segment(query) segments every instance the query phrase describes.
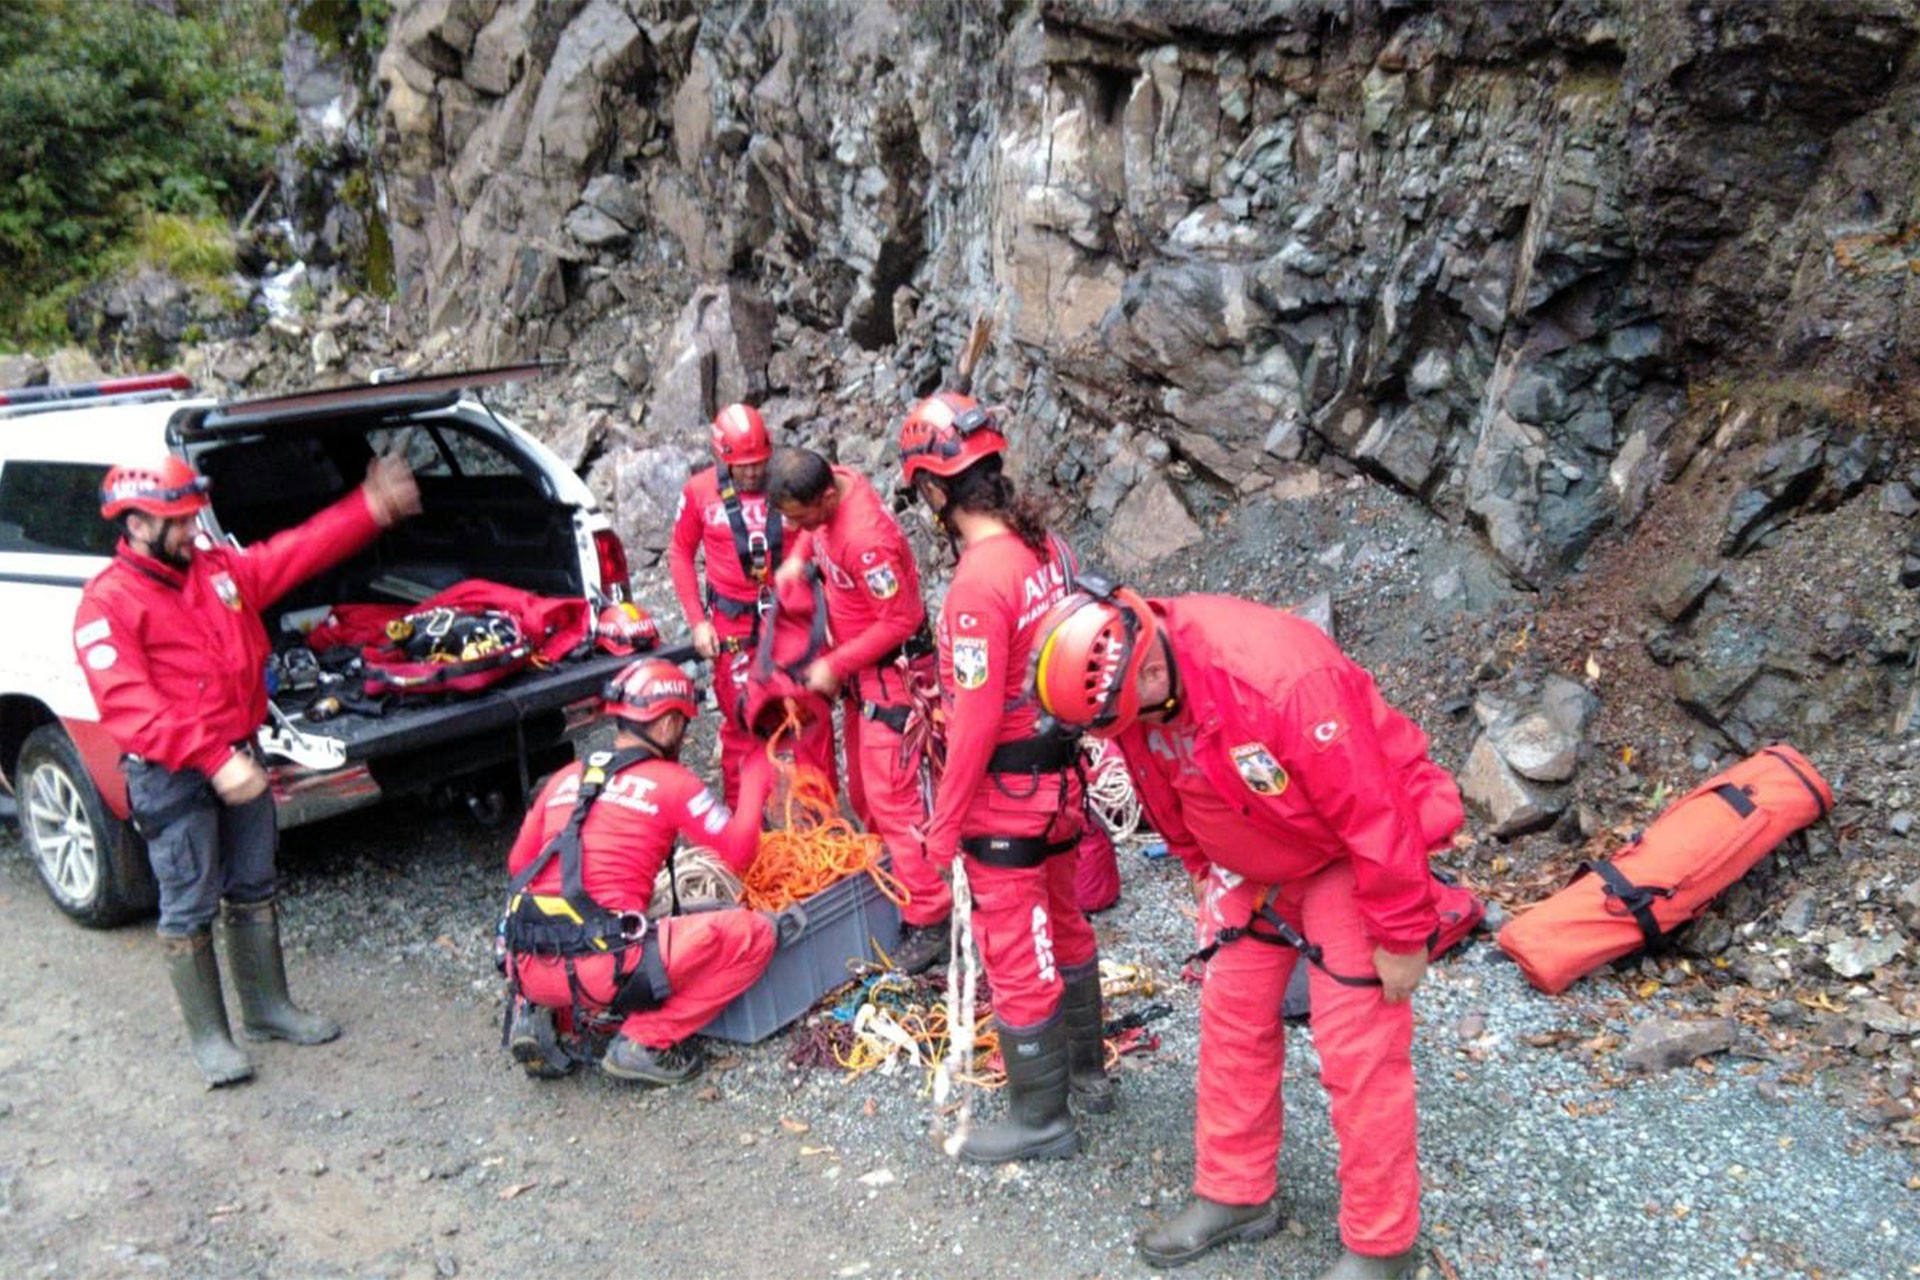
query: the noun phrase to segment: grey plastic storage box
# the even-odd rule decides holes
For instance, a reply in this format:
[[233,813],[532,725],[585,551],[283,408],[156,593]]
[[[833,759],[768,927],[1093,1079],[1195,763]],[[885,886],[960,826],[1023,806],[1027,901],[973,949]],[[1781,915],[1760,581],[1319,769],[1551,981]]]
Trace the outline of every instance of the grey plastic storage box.
[[702,1035],[743,1043],[757,1042],[777,1032],[806,1013],[823,995],[850,980],[849,961],[875,961],[874,945],[891,952],[899,939],[901,924],[897,908],[879,890],[871,876],[861,871],[802,901],[808,923],[799,940],[775,952],[764,974],[700,1030]]

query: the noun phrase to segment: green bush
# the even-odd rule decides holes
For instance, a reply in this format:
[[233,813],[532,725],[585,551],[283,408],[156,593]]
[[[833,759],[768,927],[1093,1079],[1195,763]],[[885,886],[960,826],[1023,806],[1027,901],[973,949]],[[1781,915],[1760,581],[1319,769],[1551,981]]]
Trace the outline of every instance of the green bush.
[[0,5],[0,334],[20,340],[47,339],[63,302],[77,285],[132,256],[184,258],[190,275],[217,276],[230,267],[231,244],[205,233],[206,221],[237,218],[271,173],[273,154],[290,121],[279,82],[278,55],[285,19],[281,6],[249,0],[179,0],[173,13],[133,0],[5,0]]

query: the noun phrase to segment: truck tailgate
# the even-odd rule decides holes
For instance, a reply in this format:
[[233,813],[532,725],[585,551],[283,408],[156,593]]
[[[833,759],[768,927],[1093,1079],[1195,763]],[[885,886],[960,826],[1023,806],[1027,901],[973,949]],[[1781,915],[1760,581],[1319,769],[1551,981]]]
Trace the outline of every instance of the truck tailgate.
[[[385,714],[376,717],[347,712],[315,725],[285,707],[293,724],[304,733],[333,739],[343,743],[349,763],[404,753],[469,738],[513,733],[515,726],[537,714],[555,711],[582,699],[597,697],[607,680],[634,659],[612,655],[595,655],[540,670],[527,670],[484,692],[455,696],[391,701]],[[662,651],[657,655],[682,662],[693,657],[689,647]]]

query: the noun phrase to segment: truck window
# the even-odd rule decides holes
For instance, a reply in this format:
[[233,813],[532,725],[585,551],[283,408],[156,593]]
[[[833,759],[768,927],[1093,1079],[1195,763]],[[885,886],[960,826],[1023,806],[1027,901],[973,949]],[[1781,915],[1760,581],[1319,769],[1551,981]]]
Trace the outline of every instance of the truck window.
[[449,423],[436,421],[370,431],[367,435],[369,447],[378,454],[400,449],[417,475],[423,477],[489,477],[520,476],[523,470],[517,459],[505,451],[495,442],[467,432]]
[[96,556],[112,556],[118,537],[116,527],[100,517],[99,489],[108,468],[94,464],[10,460],[0,470],[0,552],[31,553],[61,553]]

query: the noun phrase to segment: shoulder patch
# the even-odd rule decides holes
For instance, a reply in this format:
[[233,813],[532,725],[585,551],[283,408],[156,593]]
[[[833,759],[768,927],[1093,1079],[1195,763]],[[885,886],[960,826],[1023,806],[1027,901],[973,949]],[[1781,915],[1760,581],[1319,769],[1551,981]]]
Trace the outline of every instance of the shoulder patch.
[[881,563],[865,571],[864,578],[868,590],[875,598],[883,600],[891,598],[899,593],[900,586],[890,564]]
[[959,637],[954,640],[951,649],[953,673],[956,684],[961,688],[970,690],[979,688],[986,683],[989,675],[989,647],[986,639],[979,637]]
[[210,579],[211,586],[222,603],[232,611],[239,612],[243,610],[243,603],[238,587],[229,573],[223,570],[214,573]]
[[1256,794],[1276,798],[1286,790],[1289,780],[1285,771],[1262,743],[1256,741],[1232,747],[1228,754],[1246,786]]
[[1340,740],[1347,732],[1348,726],[1345,718],[1336,714],[1321,717],[1306,731],[1316,751],[1324,751]]
[[94,645],[86,651],[86,663],[92,670],[103,671],[113,666],[117,659],[117,650],[111,645],[102,643]]
[[110,621],[105,618],[100,618],[78,629],[73,637],[76,647],[82,648],[107,638],[110,634]]

